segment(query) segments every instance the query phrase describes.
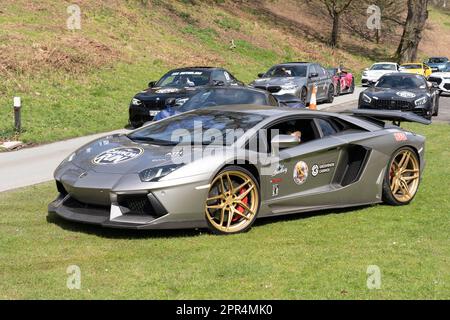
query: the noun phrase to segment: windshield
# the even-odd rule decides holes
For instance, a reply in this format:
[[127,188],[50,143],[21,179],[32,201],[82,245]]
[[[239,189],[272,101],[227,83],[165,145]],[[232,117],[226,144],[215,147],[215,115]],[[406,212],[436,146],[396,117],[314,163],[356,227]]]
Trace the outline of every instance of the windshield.
[[198,110],[194,112],[181,114],[177,116],[162,120],[136,131],[128,135],[131,140],[138,141],[147,141],[155,144],[168,145],[176,145],[180,143],[203,145],[209,145],[213,144],[230,146],[247,131],[266,118],[265,116],[253,114],[249,114],[234,112],[227,112],[215,110]]
[[382,77],[377,84],[376,87],[382,88],[399,89],[426,89],[426,82],[424,78],[418,75],[416,76],[387,75]]
[[337,69],[335,68],[331,68],[327,69],[328,73],[332,76],[335,76],[337,73]]
[[374,64],[371,68],[371,70],[378,70],[395,71],[396,69],[396,65],[392,64]]
[[210,80],[210,72],[200,71],[176,71],[174,72],[170,72],[165,75],[156,83],[155,87],[188,87],[203,86],[209,84]]
[[252,104],[255,105],[267,105],[266,95],[261,92],[256,92],[251,90],[237,89],[211,89],[202,91],[195,95],[179,109],[182,112],[186,112],[192,110],[206,107],[226,105]]
[[266,73],[264,77],[268,78],[281,77],[306,77],[307,71],[307,66],[301,65],[297,65],[295,66],[277,66],[273,67]]
[[422,65],[418,64],[409,64],[407,65],[402,65],[401,67],[404,69],[422,69]]
[[445,63],[449,60],[446,58],[431,58],[427,61],[432,64],[438,64]]

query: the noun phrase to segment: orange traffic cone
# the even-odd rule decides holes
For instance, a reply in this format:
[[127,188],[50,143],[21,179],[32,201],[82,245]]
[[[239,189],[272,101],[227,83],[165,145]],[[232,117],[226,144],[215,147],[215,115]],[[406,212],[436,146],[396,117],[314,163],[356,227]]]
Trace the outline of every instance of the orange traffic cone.
[[312,92],[309,107],[310,110],[317,110],[317,89],[318,91],[317,85],[314,85],[312,89]]

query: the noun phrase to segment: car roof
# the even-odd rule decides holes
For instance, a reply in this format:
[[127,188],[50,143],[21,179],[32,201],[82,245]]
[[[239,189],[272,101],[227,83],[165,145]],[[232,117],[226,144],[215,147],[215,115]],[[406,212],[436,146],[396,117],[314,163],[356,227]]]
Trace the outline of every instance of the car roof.
[[349,115],[332,112],[326,112],[300,108],[278,107],[271,106],[249,105],[233,105],[229,106],[220,106],[210,107],[206,109],[197,109],[203,112],[212,111],[231,112],[236,113],[261,115],[267,118],[264,122],[269,122],[282,117],[297,116],[302,115],[312,117],[334,117],[352,123],[365,129],[371,131],[379,130],[379,126],[373,124],[368,121]]
[[209,86],[197,91],[199,92],[211,90],[225,90],[238,91],[236,90],[245,91],[243,90],[247,91],[256,92],[266,94],[270,94],[268,91],[252,87],[246,86]]
[[199,66],[194,66],[192,67],[184,67],[170,70],[169,72],[183,71],[192,70],[200,70],[204,71],[209,70],[207,71],[216,70],[225,70],[222,68],[217,67]]
[[402,66],[407,65],[421,65],[424,63],[420,62],[415,62],[417,63],[411,62],[413,63],[403,63]]
[[381,64],[391,64],[395,65],[398,63],[394,62],[376,62],[378,63],[374,63],[374,65]]
[[404,77],[414,77],[421,76],[421,75],[413,73],[403,72],[397,72],[395,73],[390,73],[383,76],[384,78],[384,76],[388,77],[386,76],[397,77],[401,76]]

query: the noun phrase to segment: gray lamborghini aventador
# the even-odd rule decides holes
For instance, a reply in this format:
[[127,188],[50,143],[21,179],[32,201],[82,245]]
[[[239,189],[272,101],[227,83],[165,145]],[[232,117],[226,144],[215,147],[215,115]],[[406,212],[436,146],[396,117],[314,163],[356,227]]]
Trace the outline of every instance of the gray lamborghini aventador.
[[414,121],[429,125],[429,121],[412,114],[393,111],[359,110],[343,114],[255,106],[201,108],[153,123],[130,133],[108,136],[94,141],[78,149],[59,165],[54,174],[59,195],[49,206],[49,212],[69,220],[100,225],[106,227],[145,229],[196,228],[208,227],[213,233],[226,234],[242,232],[249,229],[257,217],[263,217],[379,203],[383,202],[392,205],[404,205],[412,201],[418,189],[424,166],[424,137],[402,129],[397,124],[402,121]]

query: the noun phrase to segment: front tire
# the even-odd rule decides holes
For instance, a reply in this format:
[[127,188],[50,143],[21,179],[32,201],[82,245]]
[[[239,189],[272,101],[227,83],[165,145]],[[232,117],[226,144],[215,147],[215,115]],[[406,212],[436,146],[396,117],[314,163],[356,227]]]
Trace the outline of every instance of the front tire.
[[340,96],[341,94],[341,90],[340,79],[337,84],[336,88],[335,92],[336,90],[335,96]]
[[352,94],[354,93],[355,89],[355,80],[352,76],[352,82],[349,93]]
[[408,147],[403,147],[396,151],[390,160],[387,168],[383,185],[383,201],[388,204],[396,206],[406,205],[410,203],[416,195],[419,185],[421,176],[419,159],[415,151]]
[[306,108],[307,104],[307,100],[308,92],[306,88],[304,86],[301,90],[300,97],[300,99],[305,106]]
[[211,184],[205,204],[205,218],[209,229],[212,233],[221,235],[241,233],[250,229],[256,219],[260,206],[261,201],[259,184],[254,176],[247,170],[241,167],[235,166],[230,166],[221,171],[214,179]]

